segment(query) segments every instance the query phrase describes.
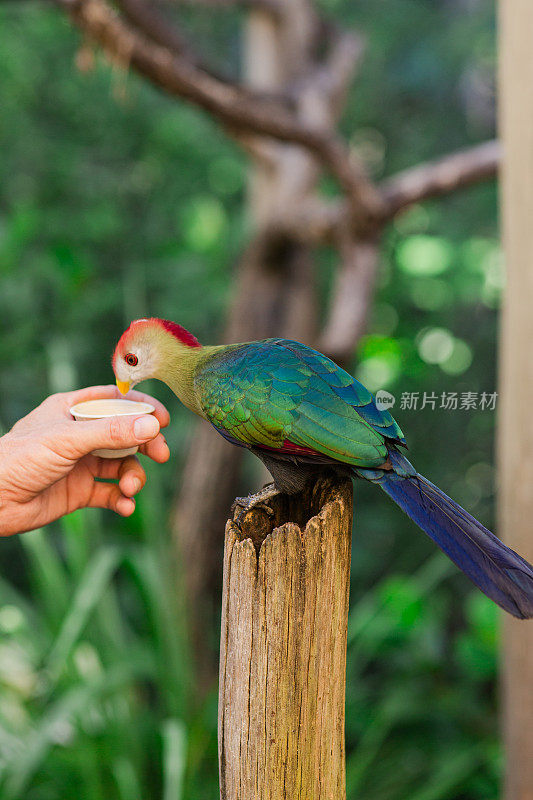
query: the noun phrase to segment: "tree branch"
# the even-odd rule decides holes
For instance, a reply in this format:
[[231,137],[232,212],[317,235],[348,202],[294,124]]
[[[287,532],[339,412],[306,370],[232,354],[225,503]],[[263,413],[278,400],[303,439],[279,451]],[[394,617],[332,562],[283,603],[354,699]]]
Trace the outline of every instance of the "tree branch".
[[[382,192],[384,213],[370,222],[368,233],[377,233],[395,215],[406,211],[415,203],[450,193],[496,176],[501,162],[501,146],[497,140],[484,143],[409,169],[390,178],[377,186]],[[336,240],[339,232],[349,221],[349,209],[345,200],[321,200],[312,197],[306,204],[296,209],[292,215],[276,221],[276,227],[287,235],[292,235],[298,240],[321,244],[329,244]]]
[[320,163],[333,174],[348,197],[355,226],[366,226],[368,218],[378,216],[384,212],[379,194],[357,165],[353,164],[346,146],[330,132],[302,124],[296,116],[277,102],[257,95],[238,86],[224,82],[200,69],[184,56],[176,53],[138,33],[116,15],[104,0],[58,0],[59,4],[68,10],[73,21],[108,52],[112,58],[128,64],[168,93],[185,99],[208,111],[230,128],[271,137],[277,140],[301,145],[315,155]]
[[501,148],[498,141],[494,140],[445,156],[438,160],[430,162],[408,169],[385,181],[379,186],[386,207],[385,220],[392,218],[397,213],[418,202],[443,195],[493,177],[497,174],[501,156]]
[[[114,0],[124,17],[137,31],[153,42],[169,50],[175,55],[184,57],[191,65],[222,82],[231,84],[230,80],[212,70],[200,59],[188,40],[178,27],[169,20],[157,3],[150,3],[145,0]],[[284,105],[289,103],[289,97],[279,93],[263,96],[268,99],[275,100]]]
[[148,5],[142,0],[116,0],[117,4],[126,19],[152,41],[170,50],[174,53],[185,56],[194,64],[198,66],[198,59],[192,52],[188,42],[181,34],[174,25],[169,24],[168,20],[161,13],[155,4]]
[[323,62],[319,64],[306,81],[312,82],[319,91],[328,98],[334,117],[338,117],[343,105],[344,98],[349,88],[353,74],[361,61],[364,53],[365,45],[363,37],[351,31],[342,31],[327,25],[325,36],[329,41],[329,51]]
[[[376,238],[388,220],[415,203],[445,194],[495,175],[500,158],[499,143],[492,141],[407,170],[385,181],[377,187],[365,176],[357,163],[352,163],[348,149],[327,125],[301,118],[280,99],[262,95],[213,76],[198,65],[179,33],[165,26],[165,22],[142,0],[116,0],[138,31],[115,13],[105,0],[58,0],[77,24],[113,58],[126,67],[130,65],[169,94],[188,100],[209,112],[227,126],[236,138],[247,141],[250,148],[261,147],[266,158],[270,152],[269,141],[297,144],[314,154],[319,164],[335,176],[345,194],[341,200],[324,202],[314,200],[279,220],[272,219],[271,229],[303,242],[341,241],[342,262],[328,320],[322,336],[321,347],[341,361],[346,361],[362,331],[376,272]],[[309,102],[321,104],[329,93],[332,101],[343,91],[361,51],[361,41],[347,34],[333,39],[329,56],[313,73],[324,84],[301,85],[302,99],[309,92]]]
[[[378,267],[378,249],[377,240],[357,241],[342,232],[347,219],[347,210],[344,202],[311,206],[299,212],[299,220],[296,229],[301,231],[304,224],[318,236],[330,239],[340,239],[341,265],[337,273],[330,309],[319,343],[320,349],[341,363],[347,363],[364,329]],[[379,227],[384,226],[388,220],[417,202],[442,195],[492,177],[496,174],[501,158],[501,149],[498,141],[490,141],[408,170],[386,181],[381,187],[388,212],[381,218]],[[284,224],[291,225],[290,219]]]

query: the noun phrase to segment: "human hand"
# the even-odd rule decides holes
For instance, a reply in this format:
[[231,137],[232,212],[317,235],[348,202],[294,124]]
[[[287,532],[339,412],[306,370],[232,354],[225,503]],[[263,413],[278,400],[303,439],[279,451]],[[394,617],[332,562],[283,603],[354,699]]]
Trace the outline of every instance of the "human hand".
[[[151,403],[155,408],[154,415],[122,416],[79,422],[73,420],[69,410],[76,403],[94,399],[122,397],[115,385],[91,387],[72,392],[52,395],[28,415],[17,422],[11,430],[0,439],[0,535],[6,536],[39,527],[82,507],[108,508],[123,516],[130,516],[136,507],[134,497],[145,484],[146,476],[143,468],[134,456],[121,459],[104,459],[91,455],[92,450],[103,448],[124,448],[139,445],[141,452],[161,464],[169,459],[169,449],[159,428],[167,426],[170,420],[169,413],[160,402],[140,392],[131,391],[127,398]],[[95,478],[108,480],[118,479],[119,483],[96,482]]]

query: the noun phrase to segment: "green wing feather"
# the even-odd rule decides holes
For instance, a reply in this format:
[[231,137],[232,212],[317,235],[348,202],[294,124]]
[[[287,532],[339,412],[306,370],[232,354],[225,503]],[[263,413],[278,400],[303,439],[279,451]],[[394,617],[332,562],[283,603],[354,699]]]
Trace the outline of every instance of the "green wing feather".
[[387,457],[387,441],[403,442],[403,434],[388,411],[378,409],[368,390],[328,358],[304,345],[283,338],[226,347],[205,361],[195,377],[195,390],[206,417],[217,429],[246,446],[281,448],[286,440],[300,446],[310,448],[330,458],[356,466],[379,466]]

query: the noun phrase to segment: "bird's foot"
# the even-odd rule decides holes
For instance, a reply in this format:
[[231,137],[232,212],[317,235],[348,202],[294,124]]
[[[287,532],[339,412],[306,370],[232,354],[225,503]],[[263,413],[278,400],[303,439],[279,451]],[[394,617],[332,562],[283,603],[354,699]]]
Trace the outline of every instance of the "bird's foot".
[[[270,516],[274,516],[274,511],[266,502],[280,494],[280,492],[272,482],[264,486],[259,492],[243,497],[236,497],[232,505],[231,510],[234,517],[234,523],[237,527],[241,528],[247,513],[253,509],[261,509]],[[235,512],[240,509],[239,513],[235,517]]]

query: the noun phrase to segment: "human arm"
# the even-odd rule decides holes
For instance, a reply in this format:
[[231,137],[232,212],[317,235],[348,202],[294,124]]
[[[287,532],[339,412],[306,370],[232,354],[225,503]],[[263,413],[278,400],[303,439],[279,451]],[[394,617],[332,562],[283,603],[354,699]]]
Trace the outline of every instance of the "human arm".
[[[169,413],[160,402],[139,392],[131,392],[129,398],[149,402],[156,407],[154,415],[126,416],[79,422],[73,420],[69,410],[72,405],[87,400],[120,396],[115,386],[97,386],[72,392],[52,395],[29,414],[17,422],[10,431],[0,438],[0,535],[10,535],[39,527],[82,507],[108,508],[123,516],[130,516],[136,507],[134,497],[144,485],[146,476],[143,468],[135,457],[120,459],[104,459],[91,455],[91,451],[100,448],[122,448],[139,445],[140,451],[160,464],[169,459],[169,449],[159,429],[169,424]],[[118,484],[101,481],[118,480]]]

